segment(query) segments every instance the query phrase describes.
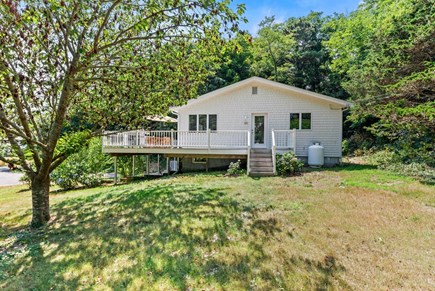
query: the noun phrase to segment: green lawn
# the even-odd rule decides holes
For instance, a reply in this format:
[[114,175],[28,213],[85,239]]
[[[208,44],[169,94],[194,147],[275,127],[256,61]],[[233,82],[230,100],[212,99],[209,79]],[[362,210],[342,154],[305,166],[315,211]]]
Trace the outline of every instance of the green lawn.
[[55,193],[51,197],[53,219],[45,229],[31,232],[26,226],[30,218],[30,193],[22,187],[0,188],[0,289],[20,290],[25,289],[97,289],[162,290],[185,289],[231,290],[250,289],[258,290],[283,289],[435,289],[435,187],[421,184],[415,180],[375,169],[369,166],[353,165],[318,171],[309,171],[298,177],[280,178],[225,177],[222,173],[185,175],[110,187]]

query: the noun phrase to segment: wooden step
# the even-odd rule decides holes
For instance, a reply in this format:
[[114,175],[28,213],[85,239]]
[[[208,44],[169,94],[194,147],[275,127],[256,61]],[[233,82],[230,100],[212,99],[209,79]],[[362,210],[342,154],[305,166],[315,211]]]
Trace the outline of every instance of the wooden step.
[[251,149],[251,153],[267,153],[271,154],[272,150],[270,149]]
[[272,171],[273,173],[273,167],[272,165],[268,166],[270,165],[261,165],[259,166],[252,166],[251,168],[251,172],[255,172]]
[[271,154],[251,154],[251,159],[256,158],[272,158]]
[[252,158],[251,156],[250,161],[263,161],[265,162],[272,161],[272,157],[256,157]]
[[272,167],[273,166],[273,162],[271,160],[269,161],[252,161],[251,159],[250,165],[251,167],[264,166],[268,166]]
[[259,177],[274,176],[273,169],[273,164],[272,151],[269,149],[253,149],[250,153],[250,176],[257,177]]

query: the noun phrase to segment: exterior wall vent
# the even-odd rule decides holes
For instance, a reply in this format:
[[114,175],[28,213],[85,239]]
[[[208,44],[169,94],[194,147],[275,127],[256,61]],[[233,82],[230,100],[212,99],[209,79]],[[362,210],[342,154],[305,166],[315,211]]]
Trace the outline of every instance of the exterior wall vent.
[[257,95],[258,93],[258,87],[252,87],[252,95]]

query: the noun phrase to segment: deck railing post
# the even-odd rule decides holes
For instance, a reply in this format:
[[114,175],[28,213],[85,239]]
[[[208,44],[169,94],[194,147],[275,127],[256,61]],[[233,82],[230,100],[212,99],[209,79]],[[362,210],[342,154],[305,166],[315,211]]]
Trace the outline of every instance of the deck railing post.
[[139,147],[139,132],[140,131],[136,130],[136,146]]
[[275,132],[273,128],[272,130],[272,155],[273,171],[274,175],[276,175],[276,145]]
[[210,129],[207,129],[207,137],[208,143],[207,141],[208,146],[208,150],[210,150],[211,146],[210,141],[211,143]]
[[250,157],[251,143],[251,139],[250,132],[248,129],[247,134],[247,175],[249,175],[250,171]]
[[293,129],[293,149],[295,156],[296,154],[296,131],[297,130]]
[[170,132],[171,136],[170,138],[171,148],[174,148],[174,131],[175,130],[171,129],[171,134]]

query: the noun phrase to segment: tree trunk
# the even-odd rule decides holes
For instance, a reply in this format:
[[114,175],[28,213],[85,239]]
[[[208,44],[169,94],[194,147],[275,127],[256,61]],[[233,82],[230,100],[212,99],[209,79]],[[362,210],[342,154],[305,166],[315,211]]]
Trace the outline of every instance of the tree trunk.
[[32,189],[32,207],[33,212],[31,224],[31,227],[36,228],[40,227],[44,225],[48,222],[50,218],[49,203],[49,192],[50,180],[48,175],[41,177],[38,175],[32,179],[31,187]]

